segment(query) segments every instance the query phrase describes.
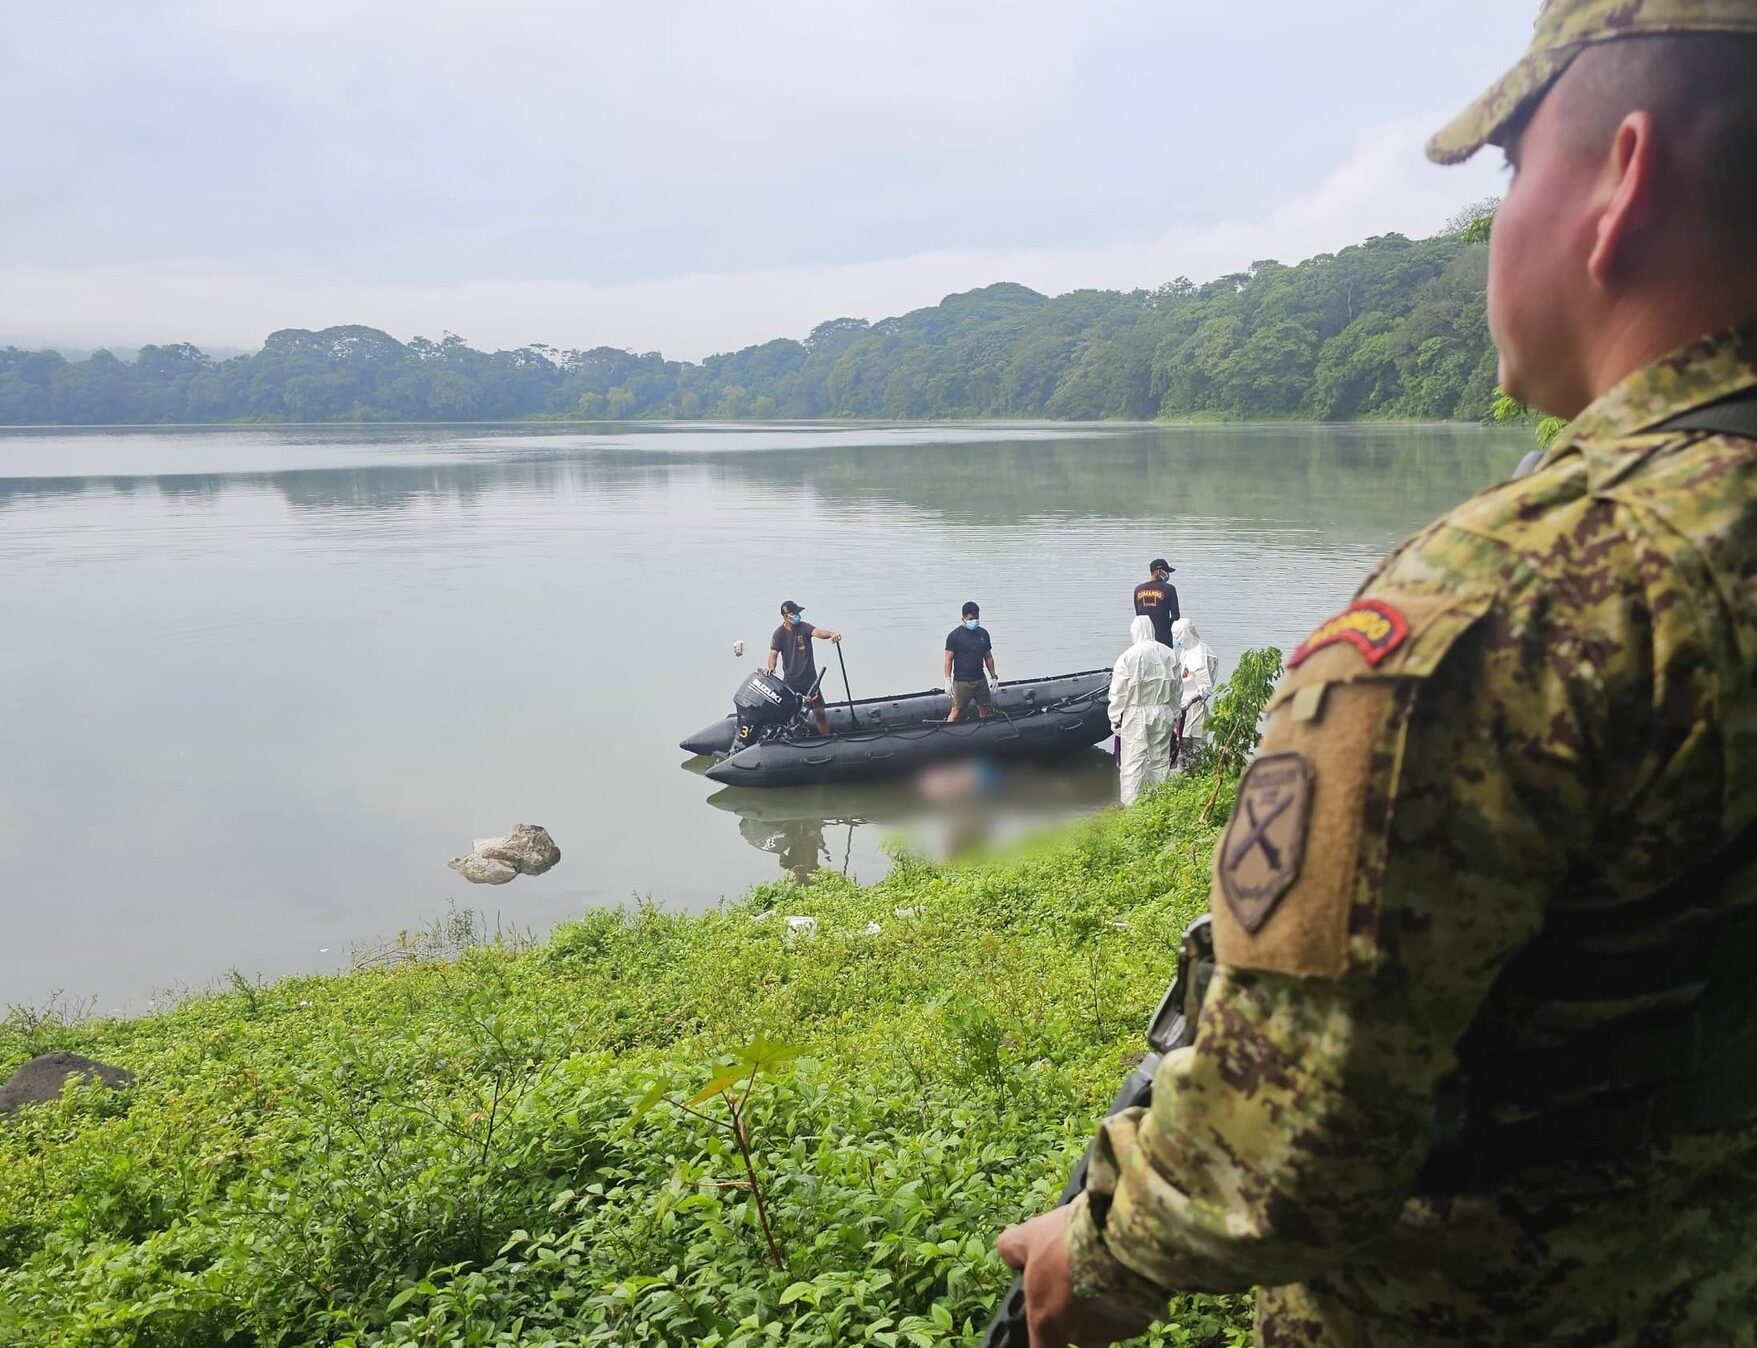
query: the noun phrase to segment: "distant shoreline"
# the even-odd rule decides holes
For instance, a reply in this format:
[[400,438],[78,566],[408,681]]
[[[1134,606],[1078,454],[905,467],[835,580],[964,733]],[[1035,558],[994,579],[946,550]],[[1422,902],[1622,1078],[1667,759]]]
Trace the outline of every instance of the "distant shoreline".
[[179,431],[340,429],[514,427],[604,427],[617,429],[643,427],[747,428],[992,426],[1050,428],[1160,429],[1171,428],[1248,428],[1256,426],[1333,428],[1357,426],[1498,430],[1523,423],[1464,419],[1376,416],[1337,420],[1318,420],[1296,417],[1213,417],[1168,418],[1151,420],[948,417],[908,419],[863,418],[731,419],[634,418],[618,420],[533,416],[521,418],[461,421],[409,420],[252,421],[74,423],[70,422],[0,423],[0,433],[39,431],[97,432],[102,431]]

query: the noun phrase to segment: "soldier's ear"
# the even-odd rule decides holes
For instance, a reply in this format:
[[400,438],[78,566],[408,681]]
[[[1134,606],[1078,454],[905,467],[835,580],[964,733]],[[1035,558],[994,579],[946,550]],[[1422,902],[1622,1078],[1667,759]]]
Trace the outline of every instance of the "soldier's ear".
[[1594,245],[1587,261],[1589,275],[1601,288],[1612,288],[1619,275],[1631,271],[1635,253],[1653,218],[1659,174],[1659,151],[1656,126],[1651,112],[1637,109],[1624,117],[1613,136],[1601,172],[1595,203],[1598,209]]

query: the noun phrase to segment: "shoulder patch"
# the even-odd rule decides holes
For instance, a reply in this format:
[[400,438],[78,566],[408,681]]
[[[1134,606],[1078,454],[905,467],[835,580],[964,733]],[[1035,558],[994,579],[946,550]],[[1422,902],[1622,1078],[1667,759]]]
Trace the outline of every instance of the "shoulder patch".
[[1401,645],[1409,635],[1409,622],[1398,608],[1382,599],[1359,599],[1342,612],[1322,623],[1294,652],[1286,663],[1288,668],[1296,668],[1318,650],[1344,642],[1353,646],[1370,665],[1376,666]]
[[1316,632],[1270,701],[1259,755],[1239,784],[1234,810],[1213,857],[1211,905],[1216,956],[1227,967],[1307,978],[1339,979],[1374,959],[1393,814],[1401,782],[1406,732],[1424,687],[1457,646],[1491,611],[1494,597],[1485,591],[1400,590],[1361,600]]
[[1292,751],[1256,758],[1240,785],[1235,808],[1220,846],[1219,875],[1222,893],[1238,924],[1248,933],[1257,933],[1299,875],[1310,818],[1312,771],[1303,754]]

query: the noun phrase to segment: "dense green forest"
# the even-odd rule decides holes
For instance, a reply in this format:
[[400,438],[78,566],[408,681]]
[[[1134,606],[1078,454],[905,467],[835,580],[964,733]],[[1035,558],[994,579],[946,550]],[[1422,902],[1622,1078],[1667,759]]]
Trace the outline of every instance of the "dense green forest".
[[1496,366],[1485,318],[1486,246],[1461,229],[1422,241],[1390,234],[1291,266],[1268,260],[1199,286],[1181,278],[1151,291],[1077,291],[1051,299],[1017,284],[999,284],[945,298],[939,305],[873,323],[846,317],[821,324],[802,342],[783,338],[692,364],[609,347],[569,352],[543,346],[483,353],[456,336],[402,342],[366,326],[277,331],[257,353],[215,362],[190,344],[143,347],[132,364],[103,351],[77,362],[50,351],[0,350],[0,424],[88,424],[265,421],[497,420],[527,418],[1121,418],[1481,419],[1493,403]]

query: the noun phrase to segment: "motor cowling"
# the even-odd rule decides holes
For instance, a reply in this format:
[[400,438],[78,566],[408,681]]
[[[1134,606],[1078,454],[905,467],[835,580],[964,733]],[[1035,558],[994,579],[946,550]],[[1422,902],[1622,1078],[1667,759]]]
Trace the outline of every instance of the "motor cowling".
[[802,695],[774,675],[758,672],[749,676],[736,691],[733,698],[737,722],[737,730],[734,751],[771,736],[792,722],[799,713],[803,703]]

